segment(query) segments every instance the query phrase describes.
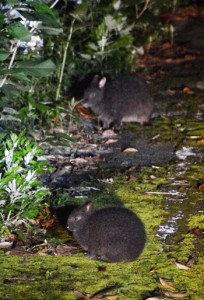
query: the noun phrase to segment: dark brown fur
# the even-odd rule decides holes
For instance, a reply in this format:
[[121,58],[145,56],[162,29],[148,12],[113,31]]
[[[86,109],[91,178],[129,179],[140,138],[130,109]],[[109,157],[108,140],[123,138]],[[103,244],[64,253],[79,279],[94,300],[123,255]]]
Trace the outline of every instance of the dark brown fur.
[[138,122],[142,125],[149,122],[153,109],[153,97],[145,80],[136,76],[132,74],[122,74],[114,79],[107,82],[104,76],[100,81],[98,76],[96,75],[93,79],[89,88],[86,89],[84,95],[82,103],[85,107],[90,108],[95,114],[99,116],[103,123],[103,128],[109,128],[112,123],[116,129],[120,127],[123,122]]
[[67,226],[68,229],[73,232],[74,237],[79,244],[87,251],[89,257],[109,262],[122,262],[135,260],[141,253],[145,245],[146,239],[146,235],[143,223],[141,221],[133,212],[125,208],[117,207],[110,207],[99,210],[95,210],[92,203],[89,201],[72,212],[68,219]]

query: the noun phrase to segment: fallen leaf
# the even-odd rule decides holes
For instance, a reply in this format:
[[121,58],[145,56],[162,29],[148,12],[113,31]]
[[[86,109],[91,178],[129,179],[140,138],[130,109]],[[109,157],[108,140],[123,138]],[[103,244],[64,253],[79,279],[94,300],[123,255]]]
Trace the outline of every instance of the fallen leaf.
[[202,237],[203,237],[203,231],[199,228],[194,228],[192,231],[192,233],[196,236],[194,237],[199,237],[197,238]]
[[182,298],[188,296],[188,294],[174,293],[167,291],[161,291],[162,294],[168,297],[173,298]]
[[188,267],[187,266],[177,262],[175,262],[176,266],[180,269],[183,270],[187,270],[190,268]]
[[128,176],[128,181],[135,181],[136,179],[136,177],[131,174]]
[[28,256],[32,255],[23,248],[21,247],[16,247],[12,249],[11,250],[6,252],[7,255],[16,255],[24,256]]
[[196,136],[186,136],[186,138],[191,139],[200,139],[201,137],[202,136],[198,136],[194,135]]
[[111,296],[107,296],[106,298],[109,300],[115,300],[119,298],[115,295]]
[[77,104],[75,107],[78,112],[83,118],[88,119],[96,119],[96,116],[94,114],[90,113],[90,111],[86,108],[81,105],[82,104]]
[[176,93],[176,91],[171,89],[169,89],[165,92],[169,95],[175,95]]
[[[186,54],[184,57],[185,60],[193,60],[197,59],[196,55],[194,55]],[[193,92],[192,91],[192,93],[193,93]]]
[[204,190],[204,183],[200,184],[197,188],[198,191]]
[[73,163],[73,162],[77,164],[86,164],[88,162],[87,159],[81,158],[82,157],[78,157],[74,159],[71,159],[70,162]]
[[105,141],[104,144],[108,145],[109,144],[117,143],[119,141],[116,139],[109,139]]
[[156,269],[152,269],[151,271],[150,269],[150,273],[156,274],[157,272],[157,270]]
[[57,245],[56,249],[55,250],[57,255],[69,255],[74,253],[78,253],[82,251],[81,250],[78,246],[78,249],[77,246],[69,245]]
[[13,243],[14,242],[1,242],[0,245],[0,249],[8,249],[12,247]]
[[168,289],[175,290],[176,290],[176,289],[167,283],[164,279],[160,278],[159,279],[159,280],[162,286],[163,286]]
[[146,298],[146,300],[161,300],[161,298],[155,297],[149,297],[151,298]]
[[104,138],[107,138],[111,136],[117,136],[118,134],[112,130],[110,129],[106,129],[108,130],[104,130],[102,134],[103,139]]
[[137,152],[139,151],[135,148],[127,148],[122,151],[123,152],[128,153],[131,152],[129,153],[133,152]]
[[193,265],[197,263],[199,261],[195,258],[190,258],[187,263],[187,266],[191,267]]
[[82,299],[89,299],[91,296],[91,294],[83,293],[75,289],[74,288],[73,292],[76,297]]
[[193,94],[194,93],[190,88],[186,87],[183,88],[183,93],[188,94]]

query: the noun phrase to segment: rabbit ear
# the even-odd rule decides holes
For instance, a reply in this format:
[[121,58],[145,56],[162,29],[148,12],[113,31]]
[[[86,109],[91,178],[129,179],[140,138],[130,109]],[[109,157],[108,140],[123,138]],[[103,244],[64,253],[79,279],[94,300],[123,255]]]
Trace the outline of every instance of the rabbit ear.
[[93,203],[89,200],[85,203],[86,211],[88,213],[93,210],[94,210]]
[[92,80],[91,85],[92,87],[97,86],[98,86],[99,76],[100,75],[95,75]]
[[106,83],[106,77],[104,77],[99,81],[98,85],[101,90],[102,87],[103,89]]

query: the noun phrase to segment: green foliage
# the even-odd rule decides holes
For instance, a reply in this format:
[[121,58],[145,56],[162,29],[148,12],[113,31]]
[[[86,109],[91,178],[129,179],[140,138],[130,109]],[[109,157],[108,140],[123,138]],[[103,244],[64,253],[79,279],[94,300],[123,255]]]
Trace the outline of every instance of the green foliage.
[[42,187],[39,177],[47,168],[46,162],[39,159],[42,154],[42,150],[33,142],[24,137],[24,133],[19,134],[18,136],[12,132],[9,136],[1,136],[0,157],[0,226],[10,226],[16,222],[20,218],[34,218],[39,212],[42,200],[50,193],[45,187]]
[[[36,78],[39,82],[39,78],[44,77],[48,77],[56,68],[55,64],[48,57],[41,59],[39,49],[35,47],[37,43],[41,43],[41,48],[43,44],[43,36],[47,35],[58,34],[62,32],[57,17],[53,11],[44,0],[26,1],[13,1],[9,0],[3,2],[0,7],[4,13],[0,15],[0,87],[1,107],[11,106],[17,110],[21,107],[23,99],[24,94],[29,91],[32,85],[32,79]],[[35,50],[31,49],[34,42]],[[22,99],[19,104],[18,99]]]
[[[64,71],[61,95],[62,94],[70,93],[70,86],[76,84],[76,94],[83,95],[83,89],[78,92],[78,83],[81,82],[97,73],[102,75],[106,74],[112,77],[121,72],[135,70],[137,65],[137,57],[145,52],[145,46],[149,47],[154,40],[169,32],[168,25],[165,27],[160,20],[160,13],[164,11],[174,10],[184,1],[169,1],[151,0],[137,1],[133,0],[125,1],[116,0],[108,1],[90,1],[82,0],[80,4],[76,2],[61,8],[61,20],[64,24],[64,36],[62,40],[57,39],[55,46],[55,61],[59,58],[62,62],[63,51],[68,52]],[[68,47],[65,46],[67,42]]]
[[[132,71],[136,69],[138,55],[144,52],[145,45],[149,46],[153,40],[169,32],[168,28],[161,24],[159,16],[161,12],[173,10],[181,4],[186,4],[183,0],[173,1],[149,0],[137,1],[133,0],[123,1],[119,0],[105,1],[98,0],[90,1],[55,1],[50,6],[50,1],[42,0],[27,0],[23,1],[13,0],[4,0],[0,7],[3,12],[0,16],[0,111],[1,122],[9,123],[17,122],[22,131],[22,125],[27,126],[44,122],[48,125],[52,118],[56,116],[62,101],[62,97],[73,97],[81,98],[83,90],[95,73],[112,76],[124,71]],[[34,107],[28,99],[33,99]],[[57,4],[58,11],[52,8]],[[53,72],[52,78],[47,77]],[[5,114],[5,107],[8,108]],[[14,109],[15,113],[10,112]],[[33,40],[39,38],[41,40]]]

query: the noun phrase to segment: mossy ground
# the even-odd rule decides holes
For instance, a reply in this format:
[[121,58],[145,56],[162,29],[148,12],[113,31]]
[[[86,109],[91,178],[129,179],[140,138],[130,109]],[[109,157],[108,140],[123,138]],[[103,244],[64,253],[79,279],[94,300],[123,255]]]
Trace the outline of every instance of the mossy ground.
[[[123,201],[124,205],[137,213],[145,224],[147,235],[147,242],[144,252],[136,261],[129,263],[105,263],[88,259],[82,253],[68,256],[39,256],[21,257],[1,255],[0,294],[0,299],[77,299],[73,291],[77,290],[84,293],[92,294],[104,288],[116,285],[121,285],[106,295],[117,295],[117,299],[145,299],[153,295],[159,295],[159,290],[168,290],[159,283],[160,277],[177,289],[172,293],[187,294],[184,299],[200,300],[204,298],[203,288],[204,284],[204,249],[198,245],[203,244],[203,240],[197,238],[187,231],[196,227],[203,227],[203,216],[201,212],[197,211],[196,206],[203,209],[203,193],[196,190],[193,183],[199,175],[204,174],[204,164],[195,170],[195,165],[191,165],[185,177],[188,183],[187,193],[180,204],[176,200],[170,204],[168,198],[165,199],[164,190],[169,191],[169,182],[176,177],[175,169],[172,165],[158,168],[146,168],[136,171],[130,181],[126,175],[114,179],[114,183],[106,185],[103,195],[97,193],[92,197],[94,202],[99,204],[99,200],[103,199],[103,203],[112,196]],[[178,210],[182,210],[183,216],[177,223],[178,228],[175,234],[171,235],[165,241],[157,232],[160,225],[167,223]],[[187,270],[180,270],[175,264],[175,260],[185,265],[190,257],[194,257],[199,261]]]
[[[37,300],[45,299],[50,300],[78,299],[73,290],[93,294],[100,290],[117,284],[121,286],[109,292],[105,295],[115,295],[119,299],[136,299],[141,300],[156,296],[162,299],[169,299],[160,292],[165,290],[177,294],[183,294],[183,299],[196,300],[204,300],[204,258],[203,235],[195,235],[192,230],[196,228],[202,232],[204,228],[204,189],[197,189],[198,183],[204,183],[204,164],[202,151],[204,144],[203,95],[200,91],[200,95],[191,95],[173,96],[161,100],[169,102],[168,110],[177,113],[165,118],[157,118],[153,120],[151,127],[143,128],[137,125],[127,124],[126,129],[137,131],[139,137],[144,135],[150,137],[158,136],[157,141],[179,144],[179,148],[186,147],[195,147],[194,155],[182,161],[177,159],[169,165],[161,167],[154,166],[135,170],[131,172],[131,176],[123,175],[113,179],[113,183],[106,183],[102,191],[92,193],[90,197],[98,207],[113,203],[123,205],[137,213],[145,225],[147,233],[147,244],[142,254],[136,261],[129,263],[105,263],[88,259],[81,253],[68,256],[11,256],[1,253],[0,258],[1,271],[0,276],[0,299],[18,300],[22,299]],[[186,270],[179,269],[175,262],[186,265],[190,258],[195,262]],[[163,89],[174,87],[174,81],[167,77],[163,83]],[[160,277],[176,289],[171,290],[160,284]],[[175,81],[179,87],[178,76]],[[180,77],[181,85],[184,79]],[[197,116],[201,112],[202,118]],[[173,299],[182,299],[178,296]]]

